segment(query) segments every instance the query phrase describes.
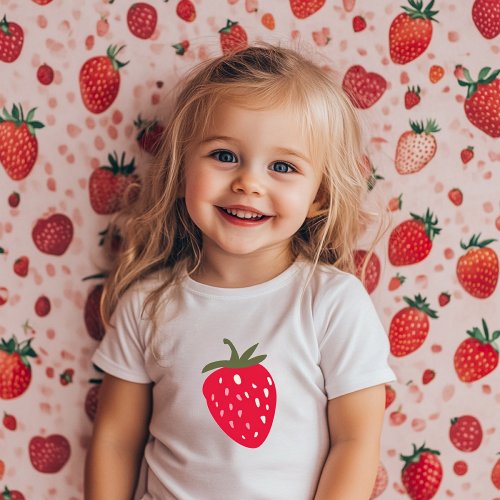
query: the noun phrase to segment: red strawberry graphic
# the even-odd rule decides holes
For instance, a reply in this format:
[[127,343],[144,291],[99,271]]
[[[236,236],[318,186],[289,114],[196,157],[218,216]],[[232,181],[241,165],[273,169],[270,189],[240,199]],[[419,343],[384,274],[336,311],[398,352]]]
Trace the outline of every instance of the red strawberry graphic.
[[108,156],[109,165],[102,166],[92,172],[89,182],[89,192],[91,207],[99,214],[110,214],[119,211],[128,202],[132,202],[136,200],[139,193],[140,185],[140,180],[137,174],[134,173],[135,169],[134,158],[127,165],[125,162],[125,153],[122,153],[120,161],[115,151],[112,156],[110,153]]
[[355,32],[359,32],[363,31],[366,27],[367,25],[366,21],[362,16],[358,15],[353,18],[352,23],[354,33]]
[[228,19],[225,27],[219,30],[220,36],[220,42],[222,50],[224,55],[246,48],[248,44],[247,34],[245,30],[239,24]]
[[181,55],[182,57],[189,47],[190,44],[188,40],[184,40],[176,44],[173,44],[172,46],[176,51],[176,55]]
[[290,0],[290,5],[293,15],[299,19],[303,19],[309,17],[323,7],[325,0]]
[[342,85],[344,90],[349,95],[354,106],[361,109],[366,109],[370,107],[378,101],[385,91],[387,87],[387,81],[380,75],[373,72],[368,73],[361,65],[354,65],[348,69],[344,77]]
[[451,425],[449,431],[449,437],[451,442],[458,450],[466,452],[472,452],[479,448],[482,441],[483,433],[481,425],[479,421],[475,416],[466,415],[451,419]]
[[252,345],[240,358],[231,340],[225,339],[222,341],[231,348],[231,356],[230,360],[217,361],[210,363],[203,368],[202,373],[218,368],[220,368],[208,376],[203,385],[203,392],[211,415],[222,430],[232,439],[243,446],[251,448],[257,448],[264,442],[270,431],[274,418],[277,396],[274,382],[269,372],[260,364],[268,355],[262,355],[251,357],[259,344]]
[[28,257],[24,256],[23,256],[19,258],[14,262],[13,269],[14,271],[18,276],[23,277],[27,276],[28,272],[29,265],[29,261]]
[[439,11],[431,11],[435,0],[431,0],[427,6],[422,11],[423,5],[423,0],[408,0],[410,7],[402,6],[405,12],[398,15],[392,22],[389,31],[389,42],[390,56],[393,62],[397,64],[405,64],[415,59],[423,53],[429,45],[432,38],[432,21],[435,21],[434,17]]
[[468,252],[458,259],[456,270],[458,280],[465,290],[474,297],[482,299],[487,298],[492,295],[495,290],[498,281],[499,271],[499,262],[497,254],[490,248],[486,246],[497,240],[493,239],[479,241],[481,233],[472,236],[468,244],[461,243],[461,248]]
[[387,208],[389,211],[394,212],[400,210],[402,207],[402,202],[403,202],[402,198],[403,194],[402,193],[397,197],[393,197],[389,200]]
[[405,282],[406,278],[406,277],[399,274],[399,273],[395,273],[397,274],[391,278],[388,285],[388,289],[389,291],[393,291],[397,289]]
[[38,143],[35,134],[35,130],[45,127],[42,123],[33,120],[36,108],[31,109],[25,119],[21,105],[17,106],[13,105],[10,115],[7,110],[3,107],[3,117],[0,116],[0,160],[8,175],[14,180],[20,180],[25,178],[31,171],[37,158],[38,152]]
[[428,208],[426,213],[423,217],[410,212],[412,219],[405,220],[394,228],[391,233],[389,238],[388,251],[389,259],[392,265],[397,266],[408,265],[417,263],[425,259],[429,254],[432,248],[432,241],[435,235],[440,234],[441,228],[436,227],[438,220]]
[[161,146],[161,140],[164,130],[163,126],[157,120],[142,120],[140,114],[134,122],[134,124],[139,130],[136,138],[141,148],[150,154],[155,155],[159,150]]
[[430,369],[426,369],[423,373],[422,378],[422,383],[425,385],[429,384],[435,377],[436,374],[435,371]]
[[408,87],[404,97],[405,108],[410,109],[419,104],[421,99],[420,96],[420,92],[421,90],[419,86],[414,87],[413,85],[412,87]]
[[50,66],[46,64],[43,64],[38,68],[37,73],[37,78],[40,83],[44,85],[50,85],[52,82],[54,78],[54,70]]
[[30,384],[32,375],[31,368],[28,357],[38,357],[31,345],[32,338],[18,343],[14,335],[8,342],[1,338],[0,351],[0,399],[11,399],[19,396],[25,392]]
[[388,474],[386,469],[381,462],[379,464],[377,470],[376,480],[369,500],[372,500],[378,497],[386,490],[388,483]]
[[84,406],[85,412],[89,418],[93,422],[95,419],[97,409],[99,397],[99,393],[102,381],[101,379],[90,379],[89,381],[92,385],[88,391],[85,400]]
[[458,188],[452,188],[448,193],[448,197],[453,204],[457,206],[461,205],[463,201],[463,195],[462,191]]
[[92,57],[83,64],[80,71],[79,80],[81,94],[84,105],[90,111],[97,114],[103,112],[108,109],[117,97],[120,85],[120,78],[119,69],[129,63],[121,63],[116,58],[118,54],[124,47],[111,46],[107,48],[106,56],[100,56]]
[[385,384],[385,408],[387,408],[394,401],[396,397],[396,393],[393,387],[388,384]]
[[157,11],[152,5],[142,2],[131,4],[127,12],[127,24],[130,31],[136,37],[143,39],[147,39],[151,37],[156,29],[157,21]]
[[11,63],[19,57],[23,46],[24,38],[24,31],[16,22],[7,22],[5,14],[0,22],[0,61]]
[[48,315],[51,309],[51,304],[49,299],[45,296],[41,296],[36,299],[34,310],[35,308],[35,312],[38,316],[43,317]]
[[32,231],[32,238],[35,245],[41,252],[53,255],[61,255],[65,253],[73,237],[73,225],[70,219],[65,214],[56,213],[44,219],[38,219]]
[[0,493],[0,500],[25,500],[25,496],[20,492],[17,490],[11,490],[6,486],[5,485],[4,491]]
[[499,457],[494,465],[491,472],[491,480],[496,489],[500,489],[500,459]]
[[466,164],[472,160],[474,156],[474,149],[472,146],[468,146],[468,147],[463,149],[460,153],[460,156],[463,163]]
[[438,451],[426,448],[425,443],[418,449],[413,443],[413,453],[408,456],[400,455],[401,460],[406,462],[401,472],[402,481],[408,494],[412,500],[429,500],[434,497],[438,490],[442,480],[443,472],[442,466],[437,456],[441,453]]
[[59,376],[59,380],[61,385],[65,386],[70,384],[73,383],[74,369],[70,368],[68,368],[63,371]]
[[389,415],[389,419],[390,425],[395,426],[399,426],[403,424],[407,419],[407,415],[406,414],[402,412],[402,409],[400,405],[396,410],[392,411]]
[[20,200],[20,196],[18,192],[14,191],[9,195],[8,199],[8,203],[10,207],[15,208],[18,206],[19,206]]
[[403,175],[417,172],[424,168],[433,158],[437,149],[437,144],[433,133],[438,132],[439,128],[434,120],[427,120],[425,127],[423,123],[409,121],[412,130],[404,132],[400,137],[397,144],[396,153],[395,166],[398,173]]
[[499,358],[499,351],[495,342],[500,336],[500,330],[493,332],[490,337],[487,325],[484,319],[482,319],[483,331],[476,327],[466,332],[470,337],[460,343],[454,355],[454,366],[459,379],[464,382],[472,382],[481,379],[490,373],[497,367]]
[[[364,281],[364,285],[369,294],[373,292],[379,282],[380,274],[380,261],[377,255],[373,252],[370,257],[366,266]],[[356,269],[356,274],[361,280],[361,272],[368,252],[364,250],[355,250],[354,254],[354,258]]]
[[405,356],[416,350],[422,345],[426,338],[430,328],[429,317],[435,319],[438,317],[436,311],[430,309],[430,305],[426,302],[426,298],[422,298],[418,293],[413,300],[407,297],[402,298],[409,305],[397,312],[391,320],[389,332],[389,337],[391,353],[395,356],[400,357]]
[[475,82],[471,76],[469,71],[465,68],[463,70],[465,80],[458,79],[458,84],[467,88],[467,96],[464,103],[464,107],[465,113],[468,119],[473,125],[492,137],[496,138],[500,136],[500,79],[496,77],[500,74],[500,69],[494,71],[490,74],[491,68],[485,66],[479,73],[478,78]]
[[29,455],[31,463],[36,470],[43,473],[57,473],[67,462],[71,453],[70,443],[64,436],[57,434],[53,434],[46,438],[41,436],[36,436],[31,439],[29,443]]
[[17,427],[17,421],[15,416],[4,412],[4,416],[2,422],[5,428],[11,431],[15,431]]
[[196,17],[196,11],[195,6],[191,0],[180,0],[176,7],[176,13],[179,18],[187,22],[193,22]]
[[[99,284],[91,289],[87,297],[84,308],[84,321],[88,334],[94,339],[98,341],[102,339],[105,333],[104,326],[101,318],[100,309],[100,303],[103,290],[103,286]],[[98,274],[84,278],[84,280],[96,278],[104,278],[105,274]]]
[[441,307],[443,307],[447,305],[450,301],[451,296],[450,295],[449,293],[445,292],[441,292],[438,297],[438,302]]
[[496,0],[475,0],[472,7],[472,20],[483,37],[487,39],[492,39],[500,34],[500,3]]

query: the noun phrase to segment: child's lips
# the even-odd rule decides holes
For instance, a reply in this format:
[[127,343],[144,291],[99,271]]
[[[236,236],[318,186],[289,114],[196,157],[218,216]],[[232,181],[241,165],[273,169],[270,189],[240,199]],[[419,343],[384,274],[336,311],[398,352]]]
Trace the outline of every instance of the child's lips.
[[[223,207],[216,206],[218,211],[225,220],[235,225],[242,226],[247,226],[247,227],[260,225],[264,223],[271,218],[270,216],[262,215],[262,217],[258,219],[244,218],[240,218],[236,216],[229,214]],[[245,210],[249,212],[252,212],[252,210]],[[254,214],[259,212],[253,211]]]

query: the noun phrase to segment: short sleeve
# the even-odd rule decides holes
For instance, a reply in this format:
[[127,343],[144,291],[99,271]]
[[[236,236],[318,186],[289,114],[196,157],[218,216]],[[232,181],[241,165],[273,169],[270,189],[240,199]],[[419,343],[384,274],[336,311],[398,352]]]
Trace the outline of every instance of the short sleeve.
[[331,294],[326,294],[319,307],[322,311],[324,335],[319,343],[320,355],[320,365],[325,381],[325,389],[328,399],[333,398],[365,388],[396,380],[394,373],[388,364],[389,346],[388,338],[370,298],[360,281],[352,275],[344,273],[335,278],[341,282],[338,286],[333,286]]
[[148,383],[152,382],[145,368],[145,341],[139,327],[141,307],[139,294],[135,287],[131,287],[120,299],[111,318],[112,327],[108,328],[92,358],[92,362],[104,371],[118,378],[137,383]]

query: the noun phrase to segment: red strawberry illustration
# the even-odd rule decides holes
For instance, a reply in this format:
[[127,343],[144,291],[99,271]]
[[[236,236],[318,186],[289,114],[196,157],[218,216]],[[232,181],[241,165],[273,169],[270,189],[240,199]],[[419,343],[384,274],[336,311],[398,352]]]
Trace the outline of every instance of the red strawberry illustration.
[[500,489],[500,459],[499,457],[494,465],[491,472],[491,480],[496,489]]
[[5,428],[11,431],[15,431],[17,427],[17,421],[15,416],[4,412],[4,416],[2,422]]
[[430,326],[429,321],[429,317],[435,319],[438,317],[436,311],[430,309],[430,305],[426,302],[426,298],[422,298],[418,293],[413,300],[407,297],[402,298],[409,305],[397,312],[391,320],[389,332],[390,349],[392,354],[397,357],[406,356],[419,348],[425,340],[429,332]]
[[37,78],[40,83],[44,85],[50,85],[52,82],[54,78],[54,70],[50,66],[46,64],[43,64],[38,68],[37,73]]
[[471,76],[469,71],[465,68],[463,70],[465,80],[459,79],[458,84],[467,88],[467,96],[464,103],[464,107],[465,113],[469,121],[475,126],[490,136],[495,138],[500,137],[500,78],[497,77],[500,73],[500,69],[495,70],[490,73],[491,68],[485,66],[479,73],[478,78],[475,82]]
[[447,305],[450,301],[451,296],[450,295],[449,293],[445,292],[441,292],[438,297],[438,302],[441,307],[443,307]]
[[436,83],[442,79],[445,73],[445,71],[443,67],[439,65],[432,65],[429,70],[429,79],[431,83]]
[[220,42],[223,54],[228,54],[246,48],[248,44],[247,34],[245,30],[239,24],[228,19],[225,27],[219,30],[220,36]]
[[134,122],[134,124],[139,130],[136,138],[141,148],[150,154],[155,155],[159,150],[161,146],[161,140],[164,130],[163,126],[157,120],[142,120],[140,114]]
[[354,106],[361,109],[366,109],[372,106],[381,98],[387,87],[387,83],[384,77],[374,72],[368,72],[360,65],[354,65],[348,69],[344,77],[342,85],[344,90],[349,95]]
[[392,404],[396,397],[396,393],[393,387],[388,384],[385,384],[385,408],[386,408]]
[[406,278],[406,277],[399,274],[399,273],[395,273],[397,274],[391,278],[388,285],[388,289],[389,291],[393,291],[397,289],[405,282]]
[[231,439],[248,448],[257,448],[264,442],[270,431],[274,418],[277,396],[274,382],[269,372],[260,364],[268,355],[262,355],[251,357],[259,344],[252,345],[240,358],[231,340],[226,339],[222,341],[231,348],[231,360],[216,361],[208,364],[203,368],[202,373],[218,368],[220,368],[208,376],[203,385],[203,391],[210,413],[218,425]]
[[157,11],[152,5],[142,2],[134,3],[129,7],[127,13],[127,24],[130,31],[136,37],[143,39],[147,39],[151,37],[156,29],[157,21]]
[[461,248],[467,251],[465,255],[461,256],[458,260],[456,270],[458,280],[462,286],[468,293],[474,297],[482,299],[487,298],[492,295],[495,290],[498,281],[499,271],[499,262],[497,254],[491,249],[486,246],[497,240],[493,239],[479,241],[481,233],[472,236],[468,244],[461,243]]
[[188,49],[190,45],[189,41],[188,40],[184,40],[171,46],[176,50],[176,55],[184,55],[184,54]]
[[453,204],[457,206],[461,205],[463,201],[463,195],[462,191],[458,188],[452,188],[448,193],[448,197]]
[[31,109],[25,119],[21,105],[17,106],[13,105],[10,115],[7,110],[3,107],[3,117],[0,115],[0,160],[8,175],[14,180],[20,180],[25,178],[31,171],[35,163],[38,153],[38,143],[35,134],[35,130],[45,127],[42,123],[33,120],[36,108]]
[[404,97],[405,108],[410,109],[419,104],[421,99],[420,94],[421,90],[419,86],[414,87],[413,85],[412,87],[408,87]]
[[412,130],[404,132],[400,137],[397,144],[396,153],[395,166],[398,173],[403,175],[417,172],[424,168],[433,158],[437,149],[437,144],[433,133],[438,132],[439,128],[434,120],[427,120],[425,127],[423,123],[409,121]]
[[325,0],[290,0],[290,5],[293,15],[299,19],[304,19],[310,16],[315,13],[322,8],[325,3]]
[[387,208],[389,211],[394,212],[400,210],[402,207],[402,202],[403,202],[402,198],[403,194],[401,193],[398,197],[394,197],[389,200]]
[[196,11],[195,6],[191,0],[180,0],[177,5],[176,9],[176,13],[179,18],[187,22],[193,22],[196,17]]
[[354,33],[355,32],[359,32],[363,31],[366,27],[367,25],[366,21],[362,16],[358,15],[353,18],[352,23]]
[[70,384],[73,383],[74,369],[70,368],[68,368],[63,371],[59,376],[59,380],[61,385],[65,386]]
[[392,22],[389,31],[389,42],[390,56],[393,62],[397,64],[405,64],[415,59],[423,53],[429,45],[432,38],[432,21],[435,21],[434,17],[439,11],[431,11],[435,0],[431,0],[427,6],[423,10],[423,0],[408,0],[410,7],[402,6],[405,12],[398,15]]
[[381,462],[379,464],[377,470],[376,480],[369,500],[373,500],[378,497],[386,490],[388,483],[388,474],[386,469]]
[[29,455],[31,463],[36,470],[43,473],[57,473],[67,462],[71,453],[71,449],[69,441],[63,436],[58,434],[54,434],[47,437],[35,436],[29,441]]
[[90,379],[89,381],[92,385],[88,391],[85,400],[84,406],[85,412],[89,418],[93,422],[95,419],[97,409],[99,397],[99,393],[102,381],[101,379]]
[[490,337],[487,325],[484,319],[482,321],[483,331],[476,327],[466,332],[470,337],[461,342],[454,355],[454,366],[459,379],[464,382],[472,382],[481,379],[490,373],[497,367],[499,358],[499,351],[495,342],[500,336],[500,330],[493,332]]
[[422,378],[422,383],[425,385],[429,384],[435,377],[436,373],[435,371],[430,369],[426,369],[423,373]]
[[[381,265],[379,258],[374,251],[370,256],[366,266],[364,281],[364,285],[369,294],[373,292],[379,282]],[[368,252],[364,250],[354,250],[354,260],[356,268],[356,276],[361,279],[361,275],[363,266]]]
[[414,443],[412,454],[408,456],[400,455],[400,457],[405,463],[401,473],[402,482],[408,494],[412,500],[429,500],[435,496],[439,488],[443,475],[443,471],[441,463],[438,457],[441,452],[427,448],[424,443],[418,450]]
[[53,255],[61,255],[65,253],[73,238],[73,225],[70,219],[65,214],[56,213],[44,219],[38,219],[32,231],[32,238],[35,245],[41,252]]
[[35,312],[38,316],[43,317],[48,315],[51,309],[51,304],[49,299],[45,296],[41,296],[39,297],[38,297],[35,303]]
[[[100,309],[100,305],[103,287],[100,283],[91,289],[87,297],[84,308],[84,322],[89,336],[98,341],[102,339],[105,333],[104,326],[101,318]],[[102,274],[98,274],[84,278],[86,280],[96,278],[103,278],[106,276]]]
[[23,277],[27,276],[28,272],[29,265],[29,261],[28,257],[24,256],[17,258],[14,263],[13,268],[14,271],[18,276]]
[[388,251],[389,259],[392,265],[397,266],[408,265],[417,263],[425,259],[431,251],[433,238],[440,233],[441,228],[436,227],[438,220],[428,208],[426,213],[423,217],[410,212],[412,219],[405,220],[394,228],[389,236]]
[[8,199],[8,203],[10,207],[15,208],[18,206],[19,206],[20,200],[20,195],[18,192],[14,191],[9,195]]
[[86,108],[90,111],[97,114],[103,112],[108,109],[117,97],[120,85],[120,77],[119,70],[129,62],[123,63],[116,59],[117,55],[124,47],[111,46],[107,48],[106,56],[99,56],[93,57],[88,60],[82,65],[79,76],[80,89],[83,102]]
[[14,22],[8,22],[5,15],[0,22],[0,61],[11,63],[19,57],[23,46],[24,38],[24,32],[21,26]]
[[16,490],[11,490],[6,486],[5,485],[4,491],[0,493],[0,500],[25,500],[25,497],[20,491]]
[[125,153],[122,153],[120,161],[115,151],[113,155],[109,154],[108,157],[109,165],[102,166],[92,172],[89,182],[89,192],[91,207],[99,214],[110,214],[119,211],[128,202],[130,203],[136,200],[140,189],[140,180],[137,174],[134,173],[135,169],[134,158],[129,163],[125,163]]
[[38,357],[31,345],[32,338],[18,343],[14,335],[8,342],[1,338],[0,351],[0,399],[11,399],[19,396],[26,391],[31,381],[32,373],[28,357]]
[[468,146],[468,147],[463,149],[460,153],[460,156],[463,163],[466,164],[472,160],[474,156],[474,149],[472,146]]
[[496,0],[475,0],[472,7],[472,20],[483,37],[487,39],[492,39],[500,34],[500,3]]
[[390,425],[395,426],[399,426],[403,424],[407,419],[407,415],[406,414],[402,412],[402,409],[400,405],[396,410],[392,411],[389,415],[389,421]]
[[472,452],[479,448],[482,441],[483,434],[482,427],[479,421],[475,416],[466,415],[451,419],[451,425],[449,431],[449,437],[451,442],[458,450],[466,452]]

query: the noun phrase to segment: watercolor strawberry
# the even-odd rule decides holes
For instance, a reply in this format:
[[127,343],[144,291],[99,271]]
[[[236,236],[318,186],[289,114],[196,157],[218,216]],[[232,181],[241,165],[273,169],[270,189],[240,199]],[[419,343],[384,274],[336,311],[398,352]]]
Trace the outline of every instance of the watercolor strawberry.
[[4,492],[0,492],[0,500],[25,500],[25,497],[20,491],[16,490],[10,490],[6,485],[3,491]]
[[21,180],[28,176],[32,169],[36,161],[38,153],[38,144],[35,131],[44,127],[43,123],[33,120],[36,108],[31,109],[25,119],[23,110],[21,104],[19,107],[14,104],[10,113],[3,107],[3,117],[0,115],[0,161],[5,169],[8,176],[14,180]]
[[15,274],[21,277],[26,277],[28,273],[29,267],[29,258],[26,256],[22,256],[15,260],[15,261],[13,265],[13,269]]
[[424,342],[429,332],[430,327],[429,318],[438,319],[436,311],[431,309],[425,298],[418,294],[412,299],[405,297],[402,298],[408,305],[395,314],[390,323],[389,334],[390,349],[392,354],[397,357],[405,356],[417,350]]
[[391,198],[388,203],[387,210],[391,212],[395,212],[396,211],[401,210],[403,201],[402,199],[403,195],[403,193],[402,192],[399,196]]
[[[368,260],[363,283],[368,293],[371,294],[375,289],[379,282],[381,266],[379,257],[373,251]],[[358,249],[354,251],[354,261],[356,268],[356,276],[361,279],[361,273],[367,255],[367,251]]]
[[140,189],[140,181],[139,177],[135,172],[135,168],[134,158],[128,163],[125,162],[125,152],[120,159],[115,151],[113,155],[109,154],[108,159],[109,165],[102,166],[93,171],[89,180],[89,194],[91,206],[97,214],[111,214],[122,209],[127,202],[132,202],[136,200]]
[[176,13],[179,18],[187,22],[193,22],[196,18],[196,11],[195,6],[191,0],[180,0],[176,7]]
[[496,0],[475,0],[472,7],[472,20],[483,37],[487,39],[492,39],[500,34],[500,3]]
[[389,407],[392,404],[396,397],[396,393],[394,389],[391,385],[387,384],[385,384],[385,408]]
[[400,137],[397,144],[396,153],[395,166],[398,173],[402,175],[415,173],[421,170],[431,161],[435,154],[437,149],[437,145],[436,140],[433,134],[440,130],[438,126],[434,120],[427,120],[425,127],[423,122],[413,122],[410,120],[411,131],[405,131]]
[[31,346],[32,338],[23,341],[19,343],[14,336],[7,341],[2,337],[0,347],[0,399],[10,399],[15,398],[23,394],[27,389],[30,384],[32,376],[32,372],[28,357],[37,357],[36,353]]
[[223,342],[231,348],[231,359],[212,362],[203,367],[202,373],[218,368],[206,378],[202,389],[209,411],[217,424],[234,441],[248,448],[257,448],[265,441],[271,429],[275,412],[277,396],[274,382],[269,372],[260,364],[268,355],[252,356],[258,345],[254,345],[244,352],[240,357],[231,341],[225,338]]
[[220,38],[220,43],[224,55],[246,48],[248,44],[248,40],[246,31],[241,26],[238,22],[232,21],[228,19],[225,27],[219,30]]
[[34,309],[36,314],[40,317],[42,317],[46,316],[50,313],[51,307],[51,303],[48,297],[47,297],[43,295],[39,297],[38,297],[35,303]]
[[413,451],[411,455],[405,456],[401,453],[400,457],[405,463],[401,472],[401,478],[404,486],[408,494],[412,500],[429,500],[435,496],[441,483],[443,475],[443,471],[441,463],[438,457],[441,452],[425,447],[425,442],[418,450],[415,444],[413,444]]
[[490,476],[492,483],[493,484],[495,488],[500,490],[500,458],[498,458],[493,467],[491,471],[491,475]]
[[10,207],[15,208],[19,206],[20,202],[20,195],[18,192],[14,191],[9,195],[8,199],[8,203]]
[[454,367],[459,379],[464,382],[472,382],[481,379],[493,371],[497,367],[499,358],[499,350],[495,342],[500,336],[500,330],[494,331],[490,336],[486,321],[482,319],[483,332],[478,327],[474,327],[466,332],[470,337],[460,343],[454,355]]
[[275,19],[272,13],[267,12],[262,15],[261,22],[262,25],[271,31],[275,29],[276,25]]
[[439,65],[432,65],[429,69],[429,79],[432,84],[436,83],[442,79],[445,73],[445,71],[443,67]]
[[99,398],[99,394],[102,382],[102,379],[90,379],[88,383],[92,384],[86,395],[84,406],[85,412],[86,414],[92,422],[94,421],[96,416]]
[[390,291],[394,291],[398,289],[405,281],[406,277],[399,274],[400,273],[395,273],[397,274],[391,278],[388,285],[388,290]]
[[7,21],[6,15],[5,14],[0,22],[0,61],[11,63],[15,61],[19,56],[22,50],[24,39],[24,32],[22,27],[16,23]]
[[448,197],[449,199],[454,205],[459,206],[462,204],[463,200],[463,195],[462,191],[458,188],[452,188],[448,193]]
[[189,41],[188,40],[184,40],[176,44],[171,45],[176,51],[176,55],[184,55],[184,54],[188,49],[190,45]]
[[450,421],[451,425],[449,431],[449,437],[452,444],[459,450],[465,452],[471,452],[478,449],[482,441],[483,433],[481,423],[476,417],[469,415],[463,415],[463,416],[452,418]]
[[381,97],[387,89],[387,83],[384,77],[374,72],[368,72],[360,65],[354,65],[349,68],[344,76],[342,85],[344,90],[349,96],[354,106],[361,109],[367,109],[376,103]]
[[399,426],[403,424],[407,420],[407,416],[402,410],[401,404],[397,409],[389,413],[389,422],[391,426]]
[[359,32],[363,31],[366,27],[367,25],[366,20],[360,15],[358,15],[353,18],[352,23],[353,31],[355,32]]
[[32,466],[38,471],[44,473],[55,473],[62,469],[69,459],[71,452],[70,442],[63,436],[58,434],[54,434],[46,437],[40,436],[34,436],[29,443],[29,455]]
[[37,69],[37,71],[36,75],[39,82],[44,85],[50,85],[52,82],[54,78],[54,71],[52,67],[44,63]]
[[139,131],[136,137],[137,142],[142,149],[152,155],[156,155],[159,150],[161,145],[161,139],[165,128],[156,120],[143,120],[139,114],[137,118],[134,122],[134,124],[138,129]]
[[79,80],[80,90],[83,102],[86,108],[93,113],[99,114],[108,109],[115,100],[118,94],[120,85],[120,75],[119,70],[127,64],[119,61],[116,58],[118,54],[125,46],[120,47],[111,45],[107,48],[106,56],[98,56],[90,58],[82,65],[79,76]]
[[4,416],[2,420],[2,422],[5,428],[11,431],[15,431],[17,427],[17,420],[15,416],[11,414],[4,412]]
[[127,12],[127,24],[130,31],[133,35],[141,39],[147,39],[151,37],[156,29],[157,21],[157,11],[152,5],[143,2],[132,3]]
[[434,370],[430,369],[425,369],[422,375],[422,384],[425,385],[429,384],[435,377],[436,373]]
[[485,67],[480,70],[477,80],[473,80],[468,70],[463,68],[464,79],[458,79],[458,84],[467,88],[467,95],[464,104],[464,111],[469,121],[475,126],[490,136],[495,138],[500,137],[500,77],[499,79],[500,69],[493,70],[489,67]]
[[461,241],[460,245],[462,249],[468,251],[458,259],[456,269],[458,280],[462,286],[468,293],[474,297],[482,299],[487,298],[492,295],[495,290],[498,281],[499,271],[499,262],[498,257],[495,251],[488,247],[495,239],[480,240],[481,233],[471,236],[470,241],[466,244]]
[[463,163],[466,164],[472,160],[474,156],[474,149],[472,146],[468,146],[468,147],[463,149],[460,153],[460,156]]
[[443,307],[447,305],[450,301],[451,295],[447,292],[441,292],[438,297],[438,302],[441,307]]
[[397,64],[406,64],[421,55],[427,48],[431,42],[433,29],[432,22],[438,11],[431,11],[435,0],[431,0],[428,5],[423,9],[423,0],[408,0],[410,7],[402,6],[404,12],[395,17],[390,26],[389,33],[389,42],[390,56],[393,62]]
[[436,227],[438,220],[428,208],[424,216],[420,216],[410,212],[412,218],[404,221],[395,227],[392,231],[389,237],[388,252],[389,259],[392,265],[397,266],[410,265],[420,262],[426,258],[431,251],[434,237],[440,233],[441,228]]
[[416,86],[408,87],[404,97],[405,108],[410,109],[419,104],[421,100],[420,95],[421,90],[419,86],[418,85]]
[[32,238],[35,245],[40,251],[47,254],[60,256],[65,253],[73,238],[73,223],[65,214],[55,213],[46,218],[42,218],[38,219],[32,231]]
[[[91,337],[95,340],[99,341],[103,338],[105,331],[100,312],[100,305],[103,288],[103,284],[99,284],[94,286],[88,295],[84,307],[84,320],[87,331],[90,337]],[[82,280],[86,280],[98,278],[104,278],[105,274],[98,274],[86,277]]]
[[320,10],[323,6],[325,4],[325,0],[290,0],[290,5],[293,15],[299,19],[304,19],[310,16]]
[[389,480],[387,471],[383,464],[379,463],[378,467],[374,486],[371,494],[369,500],[373,500],[381,495],[386,489],[388,484],[388,480]]

